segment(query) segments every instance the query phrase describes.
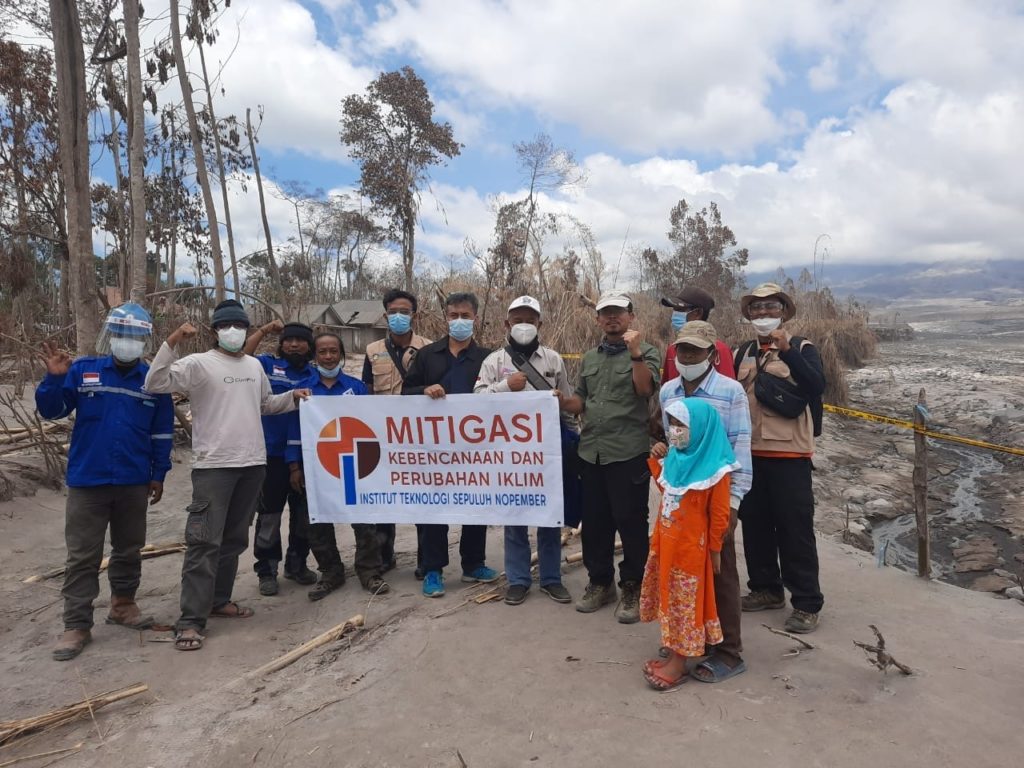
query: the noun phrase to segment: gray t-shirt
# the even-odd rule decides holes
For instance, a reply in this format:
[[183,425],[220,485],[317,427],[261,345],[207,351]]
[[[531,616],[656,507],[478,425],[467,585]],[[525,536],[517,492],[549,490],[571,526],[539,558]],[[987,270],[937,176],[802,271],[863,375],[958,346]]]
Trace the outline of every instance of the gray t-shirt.
[[179,359],[174,349],[163,343],[151,365],[143,388],[152,393],[182,392],[189,395],[193,420],[193,469],[245,467],[266,464],[266,450],[260,416],[284,413],[295,409],[292,391],[274,395],[267,377],[259,361],[248,355],[237,357],[215,350],[190,355]]

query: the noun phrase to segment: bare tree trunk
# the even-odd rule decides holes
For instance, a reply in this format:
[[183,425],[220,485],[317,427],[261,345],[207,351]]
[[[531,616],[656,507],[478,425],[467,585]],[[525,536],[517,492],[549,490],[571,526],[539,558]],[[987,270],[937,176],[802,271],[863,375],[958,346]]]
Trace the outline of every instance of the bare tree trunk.
[[233,284],[236,296],[240,286],[230,209],[227,182],[219,132],[214,111],[212,96],[205,59],[203,42],[201,35],[197,40],[203,78],[214,141],[215,153],[222,195],[227,239]]
[[413,272],[415,252],[415,216],[411,206],[407,205],[405,215],[403,218],[403,264],[405,275],[405,291],[413,292]]
[[54,44],[54,60],[57,79],[59,151],[66,192],[71,297],[76,326],[76,343],[78,351],[83,353],[94,349],[100,326],[100,318],[97,310],[93,252],[91,234],[89,145],[87,119],[89,110],[86,99],[84,53],[78,12],[74,0],[49,0],[49,4]]
[[256,151],[251,122],[251,109],[247,108],[246,113],[246,126],[254,172],[256,179],[262,220],[267,246],[268,259],[270,267],[271,277],[275,291],[281,304],[282,314],[286,320],[290,318],[287,301],[278,267],[273,251],[271,232],[267,215],[262,180],[259,168],[258,156]]
[[127,68],[126,99],[129,115],[128,125],[131,228],[131,245],[130,252],[131,276],[129,300],[139,304],[144,303],[147,285],[147,271],[145,169],[145,127],[143,111],[143,91],[141,69],[139,30],[139,0],[123,0],[124,26],[127,45]]
[[[171,234],[170,248],[168,259],[168,288],[176,288],[176,283],[175,265],[178,228],[178,223],[173,215],[170,220]],[[175,147],[176,133],[173,111],[169,116],[169,127],[170,157],[172,176],[176,184],[178,179],[177,172]]]
[[223,261],[219,232],[219,227],[202,145],[190,81],[184,58],[180,28],[179,5],[178,0],[170,0],[170,13],[171,35],[177,71],[188,121],[195,162],[197,179],[201,190],[207,217],[213,265],[215,292],[215,298],[218,303],[225,299],[225,287]]
[[[115,175],[116,193],[116,203],[115,218],[118,267],[118,287],[122,296],[127,296],[130,286],[130,277],[131,265],[128,258],[128,248],[127,238],[128,228],[124,222],[125,206],[124,192],[126,187],[121,160],[120,134],[117,128],[118,121],[117,112],[114,106],[113,95],[108,101],[108,112],[111,129],[111,151]],[[108,62],[105,68],[108,89],[112,95],[115,91],[115,83],[113,75],[113,65]],[[107,272],[104,268],[103,273],[105,287]]]

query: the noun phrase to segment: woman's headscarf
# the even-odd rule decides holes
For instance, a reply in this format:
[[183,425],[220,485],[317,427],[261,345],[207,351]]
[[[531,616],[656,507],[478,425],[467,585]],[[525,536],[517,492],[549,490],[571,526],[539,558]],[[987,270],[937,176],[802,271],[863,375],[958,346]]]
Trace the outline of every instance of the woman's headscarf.
[[675,401],[665,409],[666,413],[689,427],[691,440],[683,451],[671,445],[663,464],[661,483],[666,494],[680,497],[689,490],[710,488],[720,481],[723,476],[740,468],[719,415],[710,403],[698,398],[688,398]]

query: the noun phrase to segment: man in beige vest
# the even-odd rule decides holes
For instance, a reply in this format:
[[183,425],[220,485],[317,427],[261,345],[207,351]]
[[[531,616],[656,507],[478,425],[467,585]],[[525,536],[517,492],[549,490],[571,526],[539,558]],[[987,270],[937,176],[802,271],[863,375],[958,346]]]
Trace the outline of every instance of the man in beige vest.
[[790,591],[793,610],[784,626],[789,632],[806,633],[816,629],[824,600],[820,590],[814,523],[814,503],[811,474],[814,443],[814,409],[819,409],[825,382],[820,356],[813,343],[792,335],[781,326],[796,315],[795,302],[775,283],[764,283],[741,299],[741,313],[753,326],[757,338],[740,346],[736,356],[737,379],[747,392],[751,418],[752,488],[743,498],[739,509],[750,593],[741,599],[744,612],[784,608],[786,588]]
[[[383,303],[389,329],[385,338],[371,343],[367,346],[361,379],[371,395],[400,395],[404,379],[416,353],[432,341],[412,332],[412,324],[419,310],[416,296],[400,289],[391,289],[384,294]],[[394,543],[395,539],[395,525],[378,523],[376,527],[381,541],[381,554],[384,573],[395,567]],[[417,567],[417,576],[422,579],[421,570]]]

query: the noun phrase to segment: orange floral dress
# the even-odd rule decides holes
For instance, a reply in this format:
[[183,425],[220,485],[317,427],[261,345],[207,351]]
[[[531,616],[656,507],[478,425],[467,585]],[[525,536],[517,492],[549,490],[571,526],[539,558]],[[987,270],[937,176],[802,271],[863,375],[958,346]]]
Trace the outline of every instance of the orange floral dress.
[[[670,517],[660,513],[654,529],[640,595],[640,618],[647,623],[659,619],[661,626],[661,644],[684,656],[693,657],[704,655],[706,645],[722,643],[723,637],[714,595],[714,577],[710,551],[720,552],[730,519],[730,475],[726,474],[718,483],[708,489],[687,491],[680,499]],[[649,462],[652,474],[660,485],[661,463],[651,458]],[[661,504],[671,503],[667,494]]]

